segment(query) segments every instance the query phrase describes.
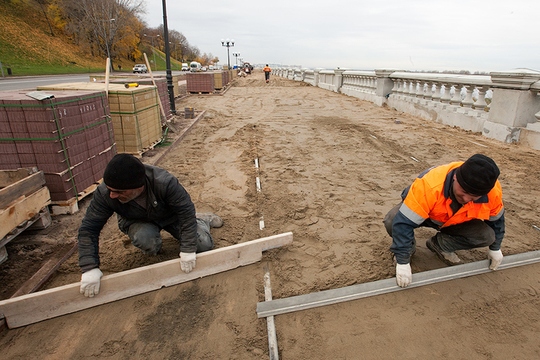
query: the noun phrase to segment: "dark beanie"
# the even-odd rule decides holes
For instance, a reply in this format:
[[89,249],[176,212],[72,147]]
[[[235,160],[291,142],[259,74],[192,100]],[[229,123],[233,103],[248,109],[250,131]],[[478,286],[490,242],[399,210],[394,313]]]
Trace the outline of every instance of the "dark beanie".
[[126,190],[139,188],[145,184],[145,168],[142,162],[133,155],[121,153],[122,154],[116,154],[107,165],[103,176],[103,180],[108,187],[115,189],[122,190]]
[[456,169],[456,178],[461,187],[469,194],[480,196],[489,193],[494,186],[500,173],[499,169],[494,161],[490,158],[481,154],[475,154],[465,161],[460,167]]

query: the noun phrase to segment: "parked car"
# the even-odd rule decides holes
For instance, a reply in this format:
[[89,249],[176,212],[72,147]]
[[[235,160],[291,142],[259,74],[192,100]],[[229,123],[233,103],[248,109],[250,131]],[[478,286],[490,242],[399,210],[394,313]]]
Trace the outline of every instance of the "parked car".
[[202,66],[201,65],[199,62],[193,61],[190,64],[190,71],[192,72],[196,72],[201,71]]
[[144,64],[136,64],[133,68],[133,73],[148,73],[148,70],[146,65]]
[[189,71],[189,67],[188,63],[182,63],[182,66],[181,71]]

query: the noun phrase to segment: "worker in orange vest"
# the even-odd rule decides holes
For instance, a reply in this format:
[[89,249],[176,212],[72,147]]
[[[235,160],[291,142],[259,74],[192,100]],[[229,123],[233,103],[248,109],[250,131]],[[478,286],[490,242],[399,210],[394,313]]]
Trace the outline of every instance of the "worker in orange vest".
[[496,270],[502,261],[503,255],[500,249],[505,232],[504,206],[502,200],[502,189],[498,179],[500,172],[495,162],[490,158],[481,154],[475,154],[464,162],[455,162],[429,169],[418,176],[410,186],[401,193],[402,201],[387,214],[383,221],[388,234],[392,237],[391,251],[394,255],[396,266],[396,282],[401,287],[406,287],[412,282],[411,259],[417,248],[413,230],[419,227],[432,227],[438,232],[426,242],[426,246],[448,265],[456,265],[462,263],[455,251],[484,247],[488,247],[488,256],[490,270]]
[[269,83],[270,73],[271,73],[271,69],[267,63],[266,65],[263,69],[265,75],[265,79],[266,83]]

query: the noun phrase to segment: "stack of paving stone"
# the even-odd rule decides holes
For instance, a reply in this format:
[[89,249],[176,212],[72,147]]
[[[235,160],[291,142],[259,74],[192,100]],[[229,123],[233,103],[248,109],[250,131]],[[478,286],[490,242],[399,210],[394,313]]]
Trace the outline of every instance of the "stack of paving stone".
[[[152,85],[140,85],[137,87],[126,88],[123,84],[108,84],[108,100],[110,108],[110,115],[112,120],[117,150],[119,153],[141,154],[150,149],[162,139],[162,129],[157,88]],[[70,83],[42,86],[38,87],[38,90],[48,91],[53,90],[105,90],[105,84],[98,82],[90,82],[86,83]]]
[[[116,152],[113,130],[106,93],[102,91],[56,91],[38,92],[16,91],[1,91],[0,97],[0,166],[2,170],[36,167],[44,173],[46,185],[49,189],[52,201],[68,200],[74,198],[101,179],[106,165]],[[39,98],[29,96],[40,92]]]
[[199,72],[197,73],[190,73],[186,74],[187,92],[190,93],[214,93],[214,73],[210,72]]

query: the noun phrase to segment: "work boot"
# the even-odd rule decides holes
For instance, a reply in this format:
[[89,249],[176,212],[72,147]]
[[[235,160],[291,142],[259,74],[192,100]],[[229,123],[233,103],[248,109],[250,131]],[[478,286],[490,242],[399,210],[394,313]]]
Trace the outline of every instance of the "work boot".
[[196,218],[200,219],[208,223],[211,228],[219,228],[223,226],[223,220],[217,215],[213,213],[196,213]]
[[455,252],[446,252],[442,250],[437,241],[436,236],[434,236],[427,240],[426,243],[427,248],[436,254],[439,258],[442,261],[446,264],[452,266],[461,264],[462,262]]

